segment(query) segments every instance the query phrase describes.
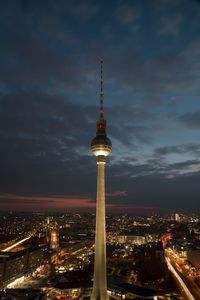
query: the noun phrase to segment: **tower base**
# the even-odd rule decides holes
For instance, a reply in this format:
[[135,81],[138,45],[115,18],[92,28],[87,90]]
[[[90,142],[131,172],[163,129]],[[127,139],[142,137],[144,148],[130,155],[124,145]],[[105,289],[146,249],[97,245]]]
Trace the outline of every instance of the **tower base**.
[[101,291],[93,290],[91,296],[90,300],[109,300],[108,294],[107,291]]

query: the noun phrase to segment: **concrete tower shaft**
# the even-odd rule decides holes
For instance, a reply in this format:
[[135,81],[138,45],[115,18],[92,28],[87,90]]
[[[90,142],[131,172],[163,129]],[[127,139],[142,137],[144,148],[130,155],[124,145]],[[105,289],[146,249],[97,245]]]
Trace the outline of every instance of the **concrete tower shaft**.
[[91,300],[101,299],[106,300],[108,299],[107,290],[107,283],[106,260],[106,242],[105,219],[105,159],[102,155],[97,158],[97,191],[96,214],[96,221],[95,244],[95,250],[94,273],[94,279],[93,290]]

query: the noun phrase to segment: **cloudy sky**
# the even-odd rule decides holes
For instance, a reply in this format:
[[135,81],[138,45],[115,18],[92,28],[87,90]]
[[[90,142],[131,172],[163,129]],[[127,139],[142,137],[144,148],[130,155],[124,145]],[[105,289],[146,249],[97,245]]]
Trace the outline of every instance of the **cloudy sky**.
[[104,58],[104,89],[105,117],[107,121],[107,132],[113,144],[113,151],[107,160],[106,169],[107,206],[109,210],[128,211],[134,213],[165,212],[199,212],[200,188],[200,12],[200,0],[111,0],[107,1],[81,0],[9,0],[0,2],[0,203],[1,209],[23,210],[64,209],[74,208],[78,210],[95,207],[96,176],[96,161],[90,151],[90,142],[95,135],[99,101],[99,59]]

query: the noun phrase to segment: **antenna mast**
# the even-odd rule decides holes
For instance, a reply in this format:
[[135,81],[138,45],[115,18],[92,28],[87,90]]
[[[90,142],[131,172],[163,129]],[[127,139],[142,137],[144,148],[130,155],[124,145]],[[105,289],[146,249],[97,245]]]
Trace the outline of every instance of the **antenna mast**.
[[103,103],[103,61],[101,58],[100,64],[101,68],[100,79],[100,120],[104,118]]

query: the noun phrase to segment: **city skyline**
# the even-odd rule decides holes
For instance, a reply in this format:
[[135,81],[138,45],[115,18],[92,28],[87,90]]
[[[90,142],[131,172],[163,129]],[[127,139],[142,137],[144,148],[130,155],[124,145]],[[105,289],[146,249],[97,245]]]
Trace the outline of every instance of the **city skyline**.
[[0,65],[0,210],[16,210],[95,209],[95,163],[88,148],[98,114],[99,82],[98,66],[100,57],[104,59],[104,96],[106,103],[106,119],[109,119],[109,135],[113,144],[112,157],[108,158],[108,175],[107,206],[111,211],[148,212],[199,212],[200,150],[199,134],[200,130],[200,76],[199,72],[200,46],[199,30],[200,2],[183,0],[141,1],[76,1],[60,1],[56,3],[52,1],[17,1],[12,0],[0,4],[0,34],[1,38]]

